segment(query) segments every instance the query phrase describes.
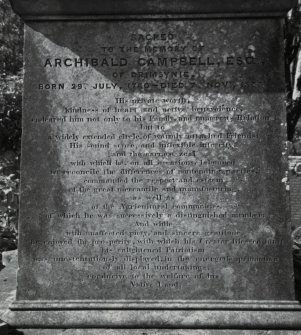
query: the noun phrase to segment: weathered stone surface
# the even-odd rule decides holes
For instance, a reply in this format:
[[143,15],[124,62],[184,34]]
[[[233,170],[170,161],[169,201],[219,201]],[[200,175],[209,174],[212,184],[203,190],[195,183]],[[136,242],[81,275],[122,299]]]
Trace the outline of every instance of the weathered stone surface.
[[38,329],[20,329],[19,331],[24,335],[298,335],[301,331],[293,331],[285,330],[287,331],[276,330],[272,331],[266,330],[230,330],[232,329],[224,330],[195,330],[191,329],[187,330],[180,329],[176,330],[152,329],[76,329],[63,330],[55,329],[48,330]]
[[[10,311],[4,313],[4,320],[17,328],[36,328],[69,329],[64,333],[81,334],[80,328],[118,328],[122,330],[103,329],[103,334],[139,334],[140,329],[123,331],[123,328],[140,328],[148,334],[204,334],[208,328],[218,328],[218,335],[230,329],[301,329],[300,306],[294,299],[293,272],[287,196],[287,164],[285,152],[285,129],[282,21],[273,17],[284,14],[296,1],[207,1],[161,2],[113,1],[57,2],[13,0],[14,8],[27,20],[25,44],[25,88],[23,130],[20,247],[17,300]],[[204,17],[212,20],[179,20],[180,15]],[[150,15],[146,21],[130,21],[132,15]],[[174,20],[150,20],[166,14]],[[270,19],[244,19],[252,16],[270,16]],[[161,332],[152,328],[179,328]],[[95,330],[85,330],[85,334],[93,334]],[[98,21],[112,17],[115,21]]]
[[292,275],[291,248],[286,202],[284,128],[284,94],[281,23],[277,20],[255,20],[111,22],[55,22],[32,23],[26,28],[25,55],[25,92],[23,125],[22,186],[18,300],[132,300],[167,301],[242,300],[294,300]]
[[245,1],[239,0],[225,1],[221,0],[201,1],[192,0],[178,1],[167,0],[163,1],[147,0],[142,2],[138,0],[117,1],[101,0],[103,1],[88,0],[84,1],[80,0],[73,0],[72,2],[65,0],[54,0],[50,1],[46,0],[10,0],[15,11],[21,15],[45,16],[52,15],[100,15],[111,14],[115,15],[130,14],[137,14],[141,15],[146,14],[202,14],[236,14],[259,15],[260,13],[283,14],[297,4],[297,0],[261,0]]
[[181,329],[177,330],[169,330],[157,329],[151,330],[145,329],[129,330],[123,329],[121,330],[112,329],[108,330],[102,330],[101,333],[98,333],[94,330],[87,330],[87,333],[84,333],[84,330],[77,330],[74,334],[72,329],[66,332],[66,335],[80,335],[84,334],[91,335],[97,334],[102,335],[117,335],[121,334],[128,335],[293,335],[297,334],[297,331],[278,331],[256,330],[248,330],[244,331],[242,330],[230,330],[232,329],[224,330],[191,330],[193,329],[185,330]]
[[44,308],[37,309],[28,305],[26,310],[19,309],[6,314],[3,319],[10,324],[18,328],[70,328],[74,329],[89,328],[134,328],[151,329],[153,328],[178,329],[242,329],[293,330],[301,329],[300,309],[289,306],[279,305],[278,309],[272,310],[268,306],[264,309],[251,310],[248,306],[239,310],[229,305],[224,305],[221,309],[216,306],[211,309],[199,308],[187,308],[177,309],[167,308],[163,302],[160,307],[156,307],[143,309],[133,309],[129,303],[125,309],[111,309],[107,307],[87,309],[87,306],[78,309],[73,307],[66,308],[63,304],[58,308],[44,306]]

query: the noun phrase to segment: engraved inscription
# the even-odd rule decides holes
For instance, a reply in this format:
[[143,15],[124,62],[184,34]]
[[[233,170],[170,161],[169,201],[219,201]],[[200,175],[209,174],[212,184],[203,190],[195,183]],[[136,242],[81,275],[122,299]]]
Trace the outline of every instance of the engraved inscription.
[[[37,282],[46,282],[53,295],[58,283],[49,273],[64,273],[64,279],[86,284],[83,292],[73,292],[77,298],[114,299],[263,299],[263,294],[257,290],[258,276],[267,280],[263,288],[265,299],[272,299],[275,292],[269,290],[268,282],[278,275],[281,267],[281,257],[289,243],[285,235],[285,193],[281,181],[283,174],[280,162],[282,155],[282,141],[279,135],[283,126],[281,74],[274,69],[279,66],[279,55],[272,55],[274,42],[262,47],[261,43],[267,33],[261,22],[248,23],[242,20],[236,24],[246,33],[245,39],[239,39],[232,21],[220,22],[216,27],[214,22],[132,22],[115,23],[114,34],[109,23],[98,23],[100,34],[86,28],[96,43],[80,49],[69,35],[72,29],[81,29],[80,23],[67,23],[67,33],[54,43],[65,46],[55,53],[41,46],[38,64],[42,74],[32,87],[35,100],[50,102],[45,109],[35,107],[25,121],[31,131],[43,137],[43,147],[37,155],[53,157],[48,165],[43,162],[36,168],[49,186],[49,197],[37,189],[39,207],[24,209],[26,220],[39,229],[39,233],[27,239],[26,244],[31,253],[33,271],[39,271]],[[271,21],[271,30],[278,33],[279,27]],[[37,295],[34,287],[28,294]],[[30,141],[30,136],[25,134],[25,140]],[[253,275],[244,277],[246,271]],[[49,33],[45,24],[45,36]]]

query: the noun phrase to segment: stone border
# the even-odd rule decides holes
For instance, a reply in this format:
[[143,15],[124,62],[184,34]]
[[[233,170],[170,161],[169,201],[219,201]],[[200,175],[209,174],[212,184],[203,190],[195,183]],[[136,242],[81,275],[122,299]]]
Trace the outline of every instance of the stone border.
[[167,329],[243,329],[282,329],[291,330],[295,329],[300,330],[301,326],[300,310],[285,311],[281,310],[277,311],[221,310],[165,310],[164,313],[160,310],[104,310],[53,310],[11,311],[4,315],[6,321],[10,326],[18,328],[74,328],[78,329],[85,328],[130,328],[135,329],[139,328],[148,329],[154,328]]
[[62,20],[62,16],[73,16],[73,20],[77,17],[83,20],[85,16],[91,17],[100,15],[105,16],[118,16],[122,15],[129,16],[136,16],[140,19],[143,19],[143,15],[160,15],[164,17],[168,15],[179,15],[185,16],[193,14],[212,15],[219,17],[232,17],[236,15],[248,17],[257,16],[282,16],[293,7],[297,4],[297,0],[254,0],[250,1],[238,0],[227,1],[223,0],[185,0],[181,1],[167,0],[159,2],[155,0],[132,0],[128,1],[122,0],[104,0],[100,1],[92,0],[75,0],[71,1],[67,0],[10,0],[14,10],[25,19],[38,19],[42,17],[50,19],[59,16]]

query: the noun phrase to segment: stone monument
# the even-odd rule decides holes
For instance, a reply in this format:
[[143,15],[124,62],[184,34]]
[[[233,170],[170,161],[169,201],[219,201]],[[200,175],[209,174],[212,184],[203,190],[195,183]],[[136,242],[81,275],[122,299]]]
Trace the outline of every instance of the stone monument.
[[296,1],[243,0],[123,1],[11,0],[14,10],[25,19],[25,65],[18,285],[16,301],[11,308],[10,323],[18,327],[63,328],[136,328],[297,329],[301,327],[301,307],[295,299],[287,186],[287,172],[283,43],[283,17]]

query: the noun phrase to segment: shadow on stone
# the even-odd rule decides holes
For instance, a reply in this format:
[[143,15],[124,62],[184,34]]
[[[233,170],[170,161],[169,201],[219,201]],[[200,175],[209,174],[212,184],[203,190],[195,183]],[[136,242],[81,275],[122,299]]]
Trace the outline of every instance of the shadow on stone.
[[10,328],[8,331],[8,335],[24,335],[24,332],[20,331],[19,331],[15,329]]
[[294,260],[294,269],[295,281],[296,299],[301,302],[301,250],[294,250],[293,254]]

